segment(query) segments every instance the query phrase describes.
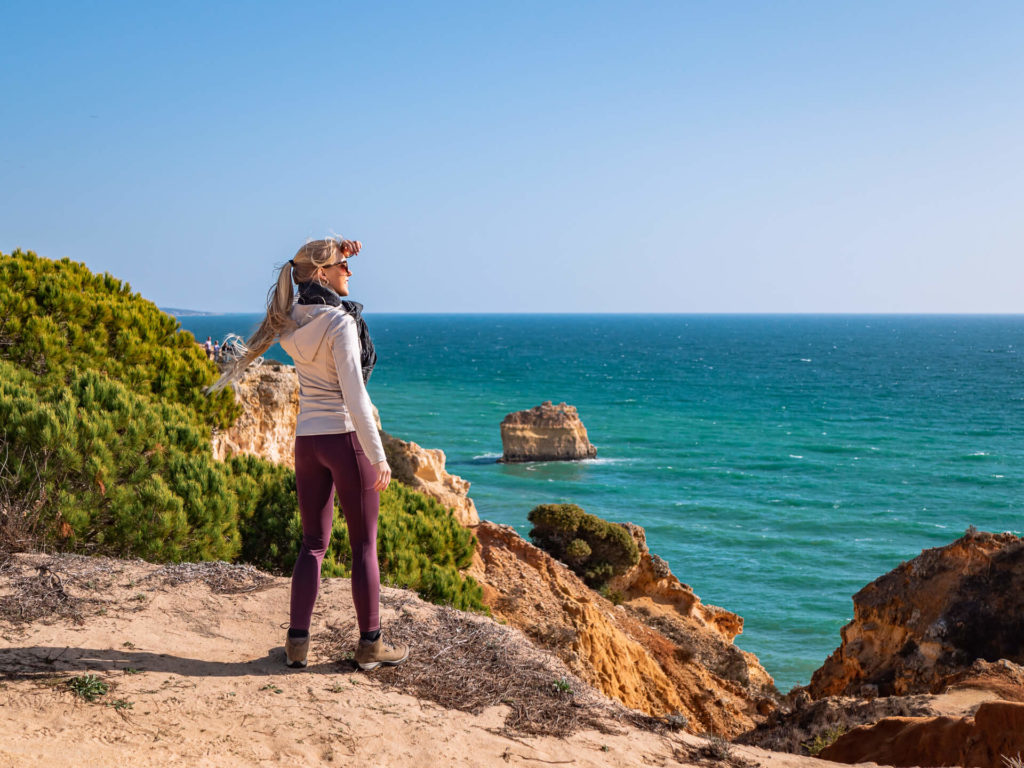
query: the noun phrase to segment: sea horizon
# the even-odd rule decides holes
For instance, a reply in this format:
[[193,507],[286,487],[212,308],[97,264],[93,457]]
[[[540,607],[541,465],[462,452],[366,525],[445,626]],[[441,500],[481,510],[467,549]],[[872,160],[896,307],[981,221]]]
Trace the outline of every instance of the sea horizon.
[[[501,316],[630,317],[917,317],[1024,317],[1024,312],[1005,313],[1001,312],[783,312],[622,312],[402,312],[374,310],[363,312],[367,315],[430,316],[478,316],[482,317]],[[183,316],[244,316],[265,314],[265,309],[248,312],[229,312],[194,310],[178,308],[158,307],[165,313],[177,317],[176,311]]]

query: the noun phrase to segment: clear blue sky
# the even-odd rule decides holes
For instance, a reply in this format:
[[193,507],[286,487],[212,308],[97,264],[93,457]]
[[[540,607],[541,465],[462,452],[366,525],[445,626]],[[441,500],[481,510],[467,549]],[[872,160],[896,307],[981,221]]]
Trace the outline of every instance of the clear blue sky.
[[353,295],[371,311],[442,312],[1024,312],[1024,2],[715,2],[219,3],[4,2],[0,9],[0,251],[21,247],[111,272],[160,305],[222,311],[260,311],[274,272],[305,240],[333,233],[364,241],[364,253],[354,261]]

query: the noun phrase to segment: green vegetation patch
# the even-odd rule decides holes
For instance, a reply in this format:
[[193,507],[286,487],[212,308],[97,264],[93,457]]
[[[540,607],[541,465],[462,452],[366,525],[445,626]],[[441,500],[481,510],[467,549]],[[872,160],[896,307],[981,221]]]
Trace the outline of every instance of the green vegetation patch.
[[16,249],[10,256],[0,253],[0,357],[32,373],[48,384],[68,383],[72,370],[95,371],[148,398],[185,405],[190,419],[207,426],[228,427],[240,413],[230,392],[224,391],[208,398],[201,389],[217,379],[217,367],[207,359],[190,332],[182,331],[176,319],[162,312],[155,304],[132,292],[130,286],[108,274],[94,275],[85,265],[65,259],[53,261]]
[[69,679],[66,684],[69,690],[76,696],[88,702],[93,702],[102,696],[106,695],[109,690],[109,685],[98,677],[92,674],[88,674],[83,676],[79,676]]
[[814,738],[803,744],[809,755],[813,756],[817,756],[826,748],[830,746],[841,736],[847,732],[847,728],[842,725],[834,725],[826,728],[815,735]]
[[613,576],[620,575],[639,562],[639,550],[631,535],[621,526],[587,513],[576,504],[545,504],[534,508],[527,517],[533,525],[529,535],[533,543],[567,565],[592,588],[601,589]]

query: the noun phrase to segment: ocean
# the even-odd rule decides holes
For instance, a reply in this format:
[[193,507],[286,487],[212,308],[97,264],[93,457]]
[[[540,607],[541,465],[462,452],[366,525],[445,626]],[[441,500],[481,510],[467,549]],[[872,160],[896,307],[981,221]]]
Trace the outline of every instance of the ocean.
[[[368,388],[387,432],[446,453],[448,470],[467,479],[481,516],[528,534],[527,512],[540,503],[572,502],[608,520],[637,523],[646,529],[649,546],[706,602],[734,611],[746,620],[737,645],[756,654],[782,690],[808,682],[811,674],[840,643],[839,629],[852,618],[852,595],[866,584],[928,547],[947,545],[972,525],[982,530],[1022,532],[1024,433],[1024,316],[546,315],[366,315],[380,358]],[[599,453],[595,461],[499,465],[501,418],[547,400],[575,405]],[[252,331],[260,315],[180,316],[182,326],[200,338]],[[268,356],[288,362],[279,346]]]

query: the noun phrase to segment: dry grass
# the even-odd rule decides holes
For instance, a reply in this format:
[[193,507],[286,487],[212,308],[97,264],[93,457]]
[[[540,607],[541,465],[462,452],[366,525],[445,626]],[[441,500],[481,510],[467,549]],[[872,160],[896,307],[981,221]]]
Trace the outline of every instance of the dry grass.
[[88,594],[110,587],[115,575],[123,570],[121,564],[115,560],[74,555],[47,556],[34,564],[9,557],[0,564],[0,573],[3,577],[5,594],[0,595],[0,621],[15,625],[31,623],[43,619],[52,620],[66,618],[80,624],[87,615],[105,611],[111,602]]
[[209,561],[194,563],[181,563],[165,565],[143,578],[140,582],[155,581],[171,586],[175,586],[196,581],[203,581],[214,593],[235,594],[255,591],[269,585],[273,577],[248,564],[231,564],[221,561]]
[[[451,709],[477,714],[491,707],[502,705],[510,707],[503,727],[507,734],[552,735],[562,737],[587,727],[610,732],[625,721],[655,731],[669,728],[666,720],[644,716],[609,702],[573,675],[553,655],[537,649],[519,631],[498,624],[489,619],[443,607],[422,611],[401,610],[418,600],[404,597],[383,601],[398,609],[399,619],[384,627],[388,640],[409,643],[411,650],[409,662],[394,668],[380,668],[372,673],[375,679],[392,688]],[[331,626],[316,644],[334,658],[349,658],[357,630],[351,623]]]
[[[0,556],[0,571],[4,594],[0,595],[0,621],[15,625],[22,625],[41,620],[69,619],[81,624],[86,616],[106,612],[112,608],[123,610],[141,610],[144,602],[120,602],[102,597],[111,594],[119,577],[125,572],[126,562],[110,558],[67,554],[36,556],[30,561],[9,556]],[[274,578],[250,565],[233,565],[222,562],[167,564],[124,586],[147,586],[152,589],[165,585],[174,586],[201,580],[214,592],[234,594],[254,591],[268,585]]]

